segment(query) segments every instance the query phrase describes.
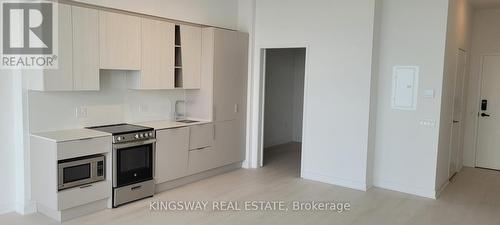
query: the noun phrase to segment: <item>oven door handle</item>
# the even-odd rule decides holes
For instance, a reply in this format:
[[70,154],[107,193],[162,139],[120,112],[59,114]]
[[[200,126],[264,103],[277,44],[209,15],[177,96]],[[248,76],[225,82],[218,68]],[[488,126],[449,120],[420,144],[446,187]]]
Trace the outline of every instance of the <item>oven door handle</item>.
[[136,142],[124,143],[117,144],[113,144],[113,148],[115,149],[119,149],[133,147],[139,146],[143,145],[152,144],[156,142],[156,139],[150,139],[148,140]]

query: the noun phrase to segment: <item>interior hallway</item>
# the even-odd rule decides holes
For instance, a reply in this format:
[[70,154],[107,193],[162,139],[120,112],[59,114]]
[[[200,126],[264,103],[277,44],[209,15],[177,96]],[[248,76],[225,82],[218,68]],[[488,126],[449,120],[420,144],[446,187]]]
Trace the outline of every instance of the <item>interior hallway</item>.
[[[463,169],[438,200],[426,199],[396,192],[373,188],[366,192],[359,191],[306,180],[298,178],[299,170],[299,154],[300,144],[290,143],[269,151],[266,166],[260,169],[242,169],[187,185],[180,188],[158,194],[153,198],[143,200],[115,209],[109,209],[64,223],[70,225],[83,224],[87,225],[100,224],[114,225],[161,224],[267,224],[345,224],[367,225],[382,224],[386,225],[413,224],[487,225],[500,224],[500,172],[469,168]],[[172,212],[149,212],[149,203],[153,200],[169,201],[174,200],[241,201],[254,200],[311,201],[347,201],[351,203],[351,210],[343,213],[329,212],[288,212],[286,218],[282,212]],[[59,224],[38,213],[23,217],[12,213],[0,216],[0,225],[45,225]]]

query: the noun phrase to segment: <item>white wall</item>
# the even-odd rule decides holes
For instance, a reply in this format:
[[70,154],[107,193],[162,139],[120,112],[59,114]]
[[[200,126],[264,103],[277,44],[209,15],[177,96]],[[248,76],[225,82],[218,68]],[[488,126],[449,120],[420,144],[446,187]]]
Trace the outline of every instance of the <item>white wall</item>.
[[475,165],[475,156],[476,130],[478,117],[477,116],[479,105],[479,89],[480,81],[479,79],[481,67],[481,59],[482,55],[491,53],[496,54],[500,54],[500,26],[498,26],[498,21],[500,21],[500,8],[496,8],[494,9],[482,9],[474,11],[472,30],[472,39],[470,63],[470,70],[467,96],[466,123],[465,132],[463,161],[465,166],[474,167]]
[[[302,177],[306,178],[358,189],[366,189],[368,127],[370,98],[370,87],[374,14],[375,0],[356,1],[348,0],[318,0],[313,2],[300,0],[257,0],[256,8],[255,41],[255,53],[259,53],[261,48],[307,46],[306,65],[304,128],[302,168]],[[259,84],[260,54],[254,54],[253,88]],[[256,93],[253,100],[253,119],[258,118],[258,111],[255,107],[255,100],[260,97]]]
[[302,121],[303,91],[305,52],[303,49],[268,49],[266,56],[266,78],[264,126],[264,148],[296,141],[301,141]]
[[80,2],[113,8],[135,12],[162,17],[201,24],[234,29],[238,29],[238,1],[234,0],[150,0],[75,0]]
[[[410,0],[383,0],[381,7],[381,13],[378,49],[379,53],[376,121],[374,163],[373,177],[375,186],[432,198],[435,196],[435,181],[439,126],[427,127],[418,125],[421,120],[431,120],[439,123],[440,111],[440,96],[442,84],[448,3],[446,0],[422,0],[418,1]],[[392,68],[398,65],[420,66],[419,92],[416,111],[404,111],[391,109],[392,75]],[[433,99],[423,98],[422,93],[424,89],[434,89],[437,97]]]
[[[451,136],[453,123],[454,97],[457,68],[457,56],[459,49],[465,50],[468,55],[470,48],[470,34],[472,9],[467,0],[454,0],[450,1],[449,8],[447,34],[445,55],[444,70],[441,110],[441,118],[440,123],[438,153],[436,179],[436,191],[441,190],[448,182],[450,174],[449,167],[450,163],[451,141]],[[462,157],[459,157],[458,165],[462,165]],[[463,155],[461,149],[458,149],[458,155]]]
[[15,165],[14,161],[15,157],[14,138],[14,122],[12,119],[14,116],[13,89],[12,90],[13,82],[13,75],[10,71],[2,70],[0,72],[0,101],[2,104],[2,108],[0,112],[0,176],[2,180],[0,183],[0,214],[14,210],[15,198],[15,191],[14,187],[15,177]]

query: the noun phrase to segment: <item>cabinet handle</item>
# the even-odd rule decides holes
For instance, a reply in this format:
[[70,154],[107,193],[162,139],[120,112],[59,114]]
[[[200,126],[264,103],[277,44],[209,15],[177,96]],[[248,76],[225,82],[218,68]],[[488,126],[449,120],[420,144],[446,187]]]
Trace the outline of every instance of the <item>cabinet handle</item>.
[[139,189],[143,186],[134,186],[136,187],[132,187],[131,190],[134,190]]

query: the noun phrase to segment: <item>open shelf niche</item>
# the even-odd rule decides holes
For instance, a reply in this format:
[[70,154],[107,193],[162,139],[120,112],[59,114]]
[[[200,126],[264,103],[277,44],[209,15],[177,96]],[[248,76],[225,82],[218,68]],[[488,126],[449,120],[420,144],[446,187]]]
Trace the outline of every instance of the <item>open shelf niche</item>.
[[179,25],[175,25],[175,64],[174,62],[175,69],[174,67],[175,75],[175,88],[181,88],[183,87],[182,76],[182,59],[181,36],[180,27]]

